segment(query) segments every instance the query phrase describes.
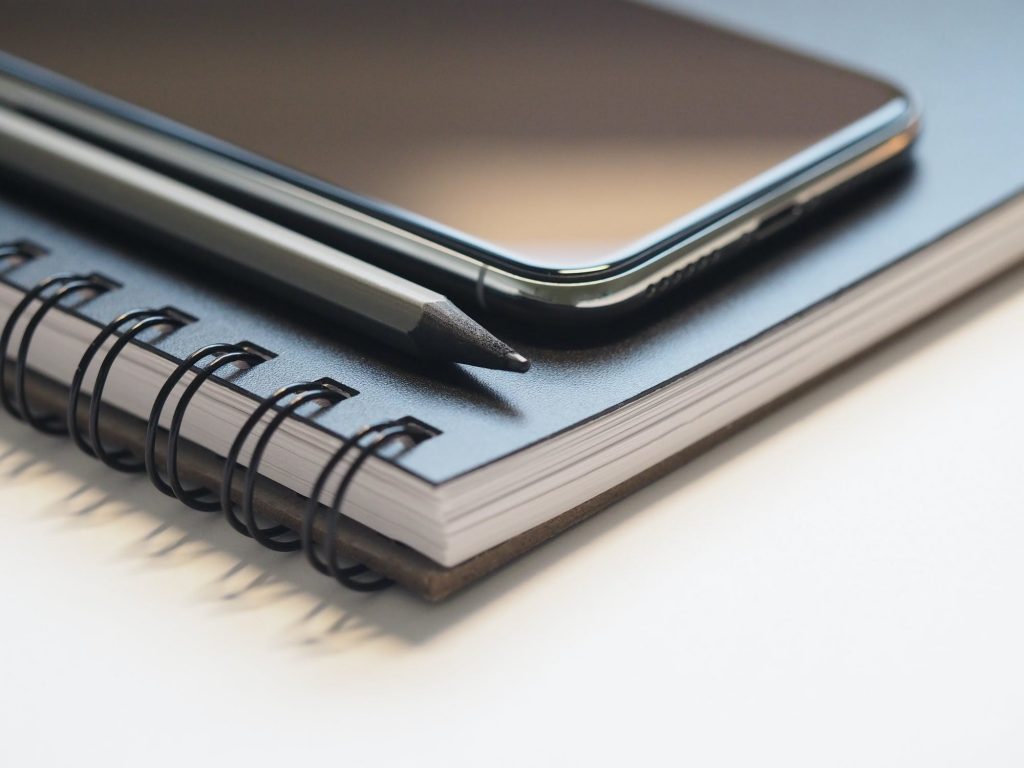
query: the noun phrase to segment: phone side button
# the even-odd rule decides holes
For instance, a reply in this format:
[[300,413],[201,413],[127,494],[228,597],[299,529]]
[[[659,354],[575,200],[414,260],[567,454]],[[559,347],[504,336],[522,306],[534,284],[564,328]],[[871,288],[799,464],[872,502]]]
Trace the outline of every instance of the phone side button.
[[793,204],[774,213],[762,220],[754,234],[755,239],[760,240],[769,236],[789,225],[799,217],[803,211],[803,207],[798,204]]

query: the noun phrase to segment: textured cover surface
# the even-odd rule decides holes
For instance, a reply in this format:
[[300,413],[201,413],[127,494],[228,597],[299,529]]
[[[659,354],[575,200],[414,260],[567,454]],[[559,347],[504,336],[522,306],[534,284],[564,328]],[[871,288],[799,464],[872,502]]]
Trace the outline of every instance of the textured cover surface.
[[[885,73],[918,94],[925,108],[924,133],[917,149],[917,167],[869,194],[836,204],[834,214],[821,213],[793,235],[745,254],[746,269],[728,281],[707,281],[696,291],[670,293],[653,310],[582,339],[567,336],[558,346],[543,345],[524,328],[507,328],[494,318],[486,323],[533,359],[529,375],[471,369],[430,369],[357,340],[344,328],[326,328],[277,306],[273,299],[224,280],[214,283],[201,271],[180,269],[184,259],[143,239],[113,238],[107,228],[64,219],[59,224],[36,207],[5,212],[0,223],[0,237],[36,238],[51,249],[50,256],[11,275],[11,279],[26,286],[42,275],[85,264],[119,278],[125,287],[83,308],[85,314],[104,323],[123,307],[174,304],[200,321],[161,345],[176,355],[207,342],[247,339],[280,355],[236,381],[257,394],[266,395],[284,379],[332,377],[361,392],[325,417],[329,426],[344,430],[387,417],[416,416],[444,433],[401,459],[402,466],[437,484],[591,417],[702,364],[886,266],[1016,193],[1023,179],[1016,159],[1024,155],[1024,122],[1017,78],[1024,69],[1024,57],[1016,35],[1023,12],[1013,3],[973,5],[958,22],[952,11],[920,13],[867,2],[841,24],[810,2],[792,2],[790,14],[735,0],[734,17],[751,27],[782,31],[794,42]],[[966,31],[938,47],[935,42],[953,27]]]
[[[161,349],[178,357],[207,342],[249,340],[279,355],[236,379],[234,383],[260,397],[293,380],[329,376],[361,392],[319,420],[328,428],[344,432],[387,418],[415,416],[443,433],[400,457],[399,465],[431,482],[441,483],[598,414],[701,365],[887,267],[1017,194],[1024,178],[1018,159],[1024,156],[1024,105],[1017,97],[1024,56],[1019,37],[1024,10],[1015,2],[983,2],[956,9],[911,4],[897,5],[870,0],[842,13],[801,0],[761,6],[749,0],[732,0],[727,4],[703,4],[709,14],[896,79],[918,96],[924,107],[924,131],[910,169],[844,200],[783,237],[753,250],[727,281],[713,274],[692,290],[671,294],[655,307],[612,328],[597,329],[587,338],[542,339],[527,327],[507,327],[498,317],[483,320],[534,360],[529,375],[429,366],[374,347],[339,328],[330,328],[279,305],[274,299],[202,271],[196,264],[146,238],[114,230],[87,212],[75,212],[5,182],[0,198],[0,241],[27,237],[48,247],[50,254],[6,276],[22,288],[50,274],[67,270],[94,270],[118,279],[124,287],[81,307],[81,313],[100,323],[129,307],[174,305],[200,321],[162,342]],[[484,568],[477,557],[460,567],[462,584],[577,519],[582,511],[512,542]],[[436,597],[449,590],[425,588],[423,578],[417,590]]]

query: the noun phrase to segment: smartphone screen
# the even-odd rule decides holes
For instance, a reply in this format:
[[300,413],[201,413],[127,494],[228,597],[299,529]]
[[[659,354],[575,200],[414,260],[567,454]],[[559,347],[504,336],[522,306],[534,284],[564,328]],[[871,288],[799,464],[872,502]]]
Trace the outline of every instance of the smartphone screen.
[[646,6],[614,0],[312,0],[180,0],[160,4],[126,0],[37,0],[5,4],[0,48],[47,69],[357,194],[409,212],[430,227],[453,231],[509,259],[546,267],[573,268],[619,259],[796,155],[877,110],[898,95],[890,85]]

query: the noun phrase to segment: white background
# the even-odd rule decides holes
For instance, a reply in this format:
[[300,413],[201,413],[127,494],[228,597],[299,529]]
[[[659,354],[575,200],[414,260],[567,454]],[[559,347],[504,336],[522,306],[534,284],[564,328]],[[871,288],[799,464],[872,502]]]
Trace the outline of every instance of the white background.
[[0,765],[439,765],[640,764],[832,766],[1022,765],[1024,702],[1024,485],[1022,479],[1024,273],[1019,270],[894,342],[701,458],[443,605],[427,605],[396,589],[370,598],[345,592],[309,570],[301,559],[265,552],[224,525],[156,494],[143,478],[119,476],[80,454],[65,440],[46,438],[3,415],[0,420]]

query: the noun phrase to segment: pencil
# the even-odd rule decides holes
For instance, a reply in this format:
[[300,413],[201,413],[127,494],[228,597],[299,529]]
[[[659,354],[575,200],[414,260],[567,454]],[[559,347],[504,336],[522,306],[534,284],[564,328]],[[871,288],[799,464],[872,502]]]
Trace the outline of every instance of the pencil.
[[227,269],[329,319],[360,330],[389,345],[427,359],[518,372],[528,371],[529,361],[469,317],[443,295],[233,205],[15,111],[0,106],[0,165],[45,185],[84,200],[194,248],[222,271]]

